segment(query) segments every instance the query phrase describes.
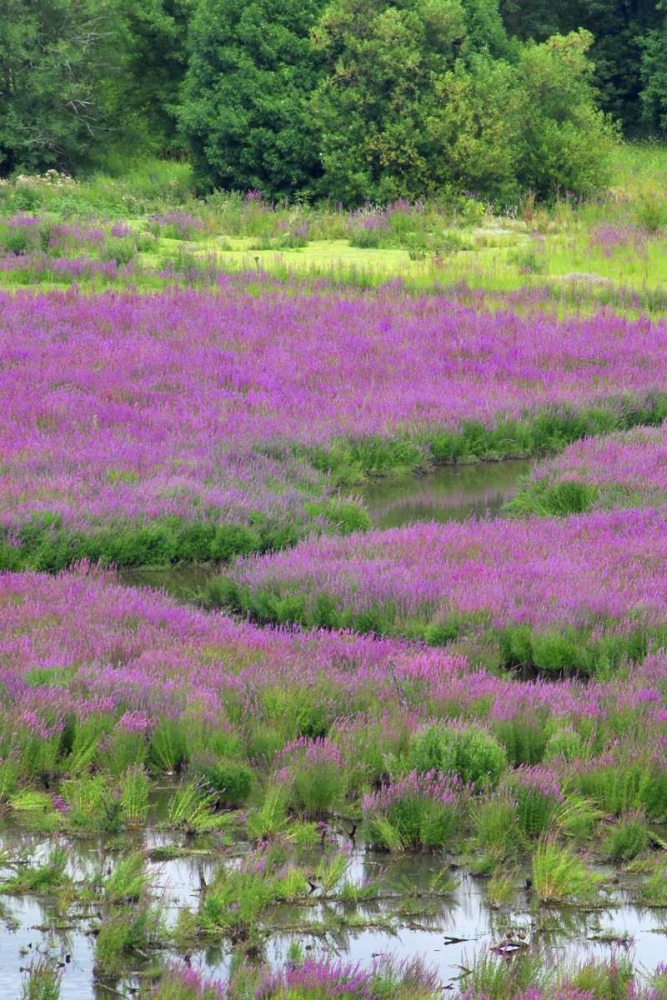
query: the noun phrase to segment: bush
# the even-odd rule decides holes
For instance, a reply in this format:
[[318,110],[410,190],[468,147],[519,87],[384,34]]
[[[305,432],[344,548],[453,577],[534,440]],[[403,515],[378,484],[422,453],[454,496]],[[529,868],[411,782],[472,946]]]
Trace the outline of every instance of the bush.
[[238,808],[246,802],[252,789],[254,774],[250,767],[240,761],[229,759],[223,759],[209,763],[205,763],[192,767],[192,771],[197,771],[212,791],[218,804],[231,808]]
[[455,775],[465,784],[473,784],[478,788],[495,787],[507,765],[506,753],[496,739],[486,731],[472,726],[450,727],[437,723],[419,732],[413,737],[408,756],[409,767],[420,773],[438,771],[448,775]]
[[108,238],[100,254],[101,259],[105,261],[113,261],[120,267],[128,264],[136,257],[136,247],[132,240],[128,239],[122,239]]
[[583,742],[580,735],[570,727],[562,727],[557,729],[550,735],[546,744],[544,756],[546,761],[552,761],[556,759],[561,759],[570,762],[583,757]]

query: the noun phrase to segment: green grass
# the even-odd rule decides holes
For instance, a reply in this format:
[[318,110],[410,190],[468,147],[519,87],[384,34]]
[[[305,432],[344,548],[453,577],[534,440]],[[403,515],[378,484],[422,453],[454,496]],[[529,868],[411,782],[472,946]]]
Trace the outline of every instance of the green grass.
[[[503,294],[529,287],[547,287],[554,301],[564,308],[591,308],[608,303],[616,308],[661,310],[666,303],[663,265],[667,219],[663,193],[667,176],[667,150],[658,144],[617,145],[608,194],[586,204],[563,199],[551,207],[535,206],[529,197],[502,218],[491,215],[481,203],[465,197],[385,214],[373,207],[352,215],[327,205],[246,202],[240,193],[220,192],[198,199],[190,165],[184,162],[154,160],[109,162],[106,173],[96,173],[78,181],[52,184],[38,180],[0,188],[0,216],[23,210],[48,216],[54,219],[103,218],[129,221],[134,231],[149,234],[151,214],[177,210],[196,216],[203,226],[190,243],[161,235],[140,253],[137,260],[149,271],[182,259],[184,246],[190,259],[232,271],[264,270],[280,278],[320,278],[357,287],[372,287],[397,277],[416,290],[452,288],[464,282],[472,288]],[[600,225],[643,228],[649,237],[639,250],[635,245],[616,247],[610,255],[590,242],[591,231]],[[1,283],[53,284],[53,276],[4,274]],[[381,219],[380,225],[366,226],[369,214]],[[135,278],[142,284],[151,280],[148,273]]]

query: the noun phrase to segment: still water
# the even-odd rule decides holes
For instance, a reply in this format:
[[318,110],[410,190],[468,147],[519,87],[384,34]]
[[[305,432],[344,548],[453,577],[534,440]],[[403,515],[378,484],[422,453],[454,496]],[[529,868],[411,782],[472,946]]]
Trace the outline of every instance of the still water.
[[473,517],[499,516],[505,503],[516,494],[520,479],[528,474],[533,464],[531,460],[514,460],[505,462],[443,467],[423,476],[408,476],[371,482],[363,489],[362,494],[374,528],[392,528],[419,521],[461,521]]
[[[616,884],[593,909],[534,907],[518,875],[513,902],[497,910],[488,906],[485,881],[462,869],[450,870],[454,888],[445,896],[431,891],[434,875],[451,868],[447,857],[427,854],[394,858],[358,847],[350,855],[346,879],[358,885],[371,880],[379,886],[378,899],[357,905],[313,897],[302,902],[277,904],[264,924],[267,945],[259,959],[275,967],[287,961],[289,945],[296,941],[313,957],[333,954],[367,968],[381,957],[421,958],[437,969],[444,988],[455,986],[480,953],[521,937],[525,945],[545,961],[563,962],[607,959],[619,950],[633,960],[639,975],[649,975],[664,960],[667,949],[667,911],[634,906],[632,879]],[[0,941],[0,996],[5,1000],[21,1000],[23,970],[37,954],[47,954],[63,962],[61,1000],[97,1000],[111,996],[129,998],[136,993],[144,968],[131,959],[124,975],[112,982],[101,980],[94,971],[95,929],[99,922],[100,908],[94,904],[72,905],[65,914],[54,898],[29,895],[2,897]],[[202,877],[209,886],[221,865],[237,864],[249,846],[241,843],[230,850],[210,842],[209,853],[149,864],[153,893],[168,928],[173,927],[181,909],[200,905]],[[181,843],[178,837],[150,827],[127,844],[97,840],[65,840],[69,857],[69,872],[78,883],[116,861],[120,850],[152,849]],[[232,947],[222,939],[191,955],[192,966],[224,980],[232,957]],[[53,847],[53,840],[13,829],[0,837],[0,847],[8,852],[29,850],[34,858],[45,857]],[[355,928],[344,928],[345,917],[355,919]],[[166,949],[160,957],[177,959]],[[311,852],[314,866],[319,856]]]

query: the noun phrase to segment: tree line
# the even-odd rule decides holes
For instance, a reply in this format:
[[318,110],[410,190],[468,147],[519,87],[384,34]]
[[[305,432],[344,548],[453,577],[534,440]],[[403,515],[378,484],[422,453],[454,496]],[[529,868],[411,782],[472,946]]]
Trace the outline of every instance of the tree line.
[[565,190],[582,195],[605,183],[605,153],[614,134],[661,136],[667,129],[667,0],[412,0],[0,0],[0,174],[61,168],[73,172],[103,163],[113,150],[189,156],[194,162],[202,185],[261,192],[265,197],[327,198],[348,205],[468,191],[508,205],[528,189],[543,199]]

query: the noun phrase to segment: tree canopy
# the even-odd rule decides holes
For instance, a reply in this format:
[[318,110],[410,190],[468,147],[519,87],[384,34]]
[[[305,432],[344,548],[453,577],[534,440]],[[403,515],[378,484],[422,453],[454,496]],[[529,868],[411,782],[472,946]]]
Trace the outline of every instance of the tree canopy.
[[345,204],[437,195],[452,190],[469,190],[500,203],[509,203],[529,188],[542,198],[564,189],[584,194],[604,182],[604,157],[615,120],[630,135],[667,133],[667,4],[659,0],[433,0],[0,0],[0,173],[55,167],[75,171],[119,151],[190,155],[204,185],[243,190],[258,189],[268,197],[326,197]]

